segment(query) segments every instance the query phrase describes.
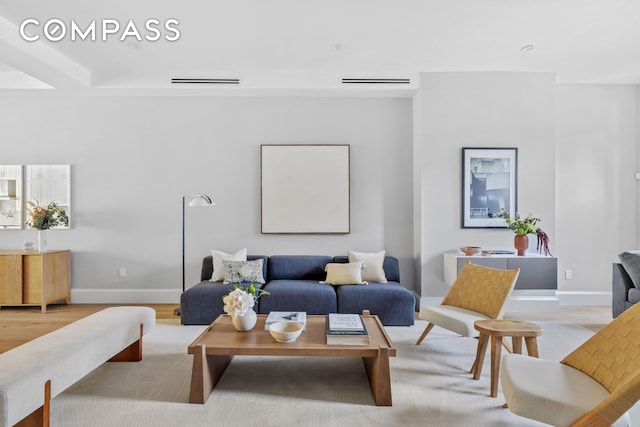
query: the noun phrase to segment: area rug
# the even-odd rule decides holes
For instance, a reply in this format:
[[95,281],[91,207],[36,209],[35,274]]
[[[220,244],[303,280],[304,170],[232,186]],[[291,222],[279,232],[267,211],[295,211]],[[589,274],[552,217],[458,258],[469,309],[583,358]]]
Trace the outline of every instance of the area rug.
[[[517,416],[502,407],[504,399],[501,393],[497,398],[489,397],[490,357],[486,357],[481,380],[473,380],[468,372],[473,362],[476,349],[476,340],[461,337],[436,327],[419,347],[414,344],[426,324],[419,320],[413,327],[386,327],[397,349],[397,357],[391,359],[393,407],[376,407],[361,360],[348,358],[288,357],[235,357],[206,403],[202,405],[188,403],[192,357],[186,353],[186,346],[203,331],[204,326],[179,326],[160,324],[144,339],[144,360],[137,363],[106,363],[52,401],[52,426],[76,427],[125,426],[183,427],[188,426],[367,426],[539,426],[544,425]],[[589,337],[593,332],[571,323],[559,321],[539,321],[544,331],[539,340],[540,357],[558,360]]]

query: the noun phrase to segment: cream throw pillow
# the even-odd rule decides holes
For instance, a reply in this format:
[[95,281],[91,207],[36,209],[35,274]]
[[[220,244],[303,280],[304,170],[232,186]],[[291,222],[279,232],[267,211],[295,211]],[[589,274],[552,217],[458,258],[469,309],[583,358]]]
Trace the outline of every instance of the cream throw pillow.
[[210,282],[219,282],[223,281],[225,272],[222,260],[235,261],[247,261],[247,247],[239,250],[233,254],[229,254],[222,251],[212,249],[211,254],[213,258],[213,273]]
[[348,258],[349,262],[362,262],[362,280],[381,283],[388,283],[383,267],[386,252],[384,249],[383,251],[372,253],[357,252],[349,251],[348,254]]
[[328,263],[325,268],[327,275],[326,279],[324,283],[335,285],[364,284],[368,284],[363,281],[361,276],[362,262],[355,262],[353,263]]

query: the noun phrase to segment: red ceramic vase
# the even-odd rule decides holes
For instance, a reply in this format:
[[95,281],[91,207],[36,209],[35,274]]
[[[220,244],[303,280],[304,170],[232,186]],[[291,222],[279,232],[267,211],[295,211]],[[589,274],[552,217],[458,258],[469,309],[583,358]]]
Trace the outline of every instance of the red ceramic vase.
[[525,256],[526,252],[527,249],[529,245],[528,236],[526,235],[515,235],[514,240],[514,245],[518,256]]

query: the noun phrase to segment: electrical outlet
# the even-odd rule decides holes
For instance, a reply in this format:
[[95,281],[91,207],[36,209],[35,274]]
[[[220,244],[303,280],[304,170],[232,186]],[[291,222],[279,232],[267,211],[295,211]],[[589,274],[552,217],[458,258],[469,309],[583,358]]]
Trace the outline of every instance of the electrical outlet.
[[127,277],[126,276],[126,268],[124,267],[120,267],[118,270],[118,277],[123,278]]
[[565,270],[565,280],[572,280],[573,278],[572,270]]

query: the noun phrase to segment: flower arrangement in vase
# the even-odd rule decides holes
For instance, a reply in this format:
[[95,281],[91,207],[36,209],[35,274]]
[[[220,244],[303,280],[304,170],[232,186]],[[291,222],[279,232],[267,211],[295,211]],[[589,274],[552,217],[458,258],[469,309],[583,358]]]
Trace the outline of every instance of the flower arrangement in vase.
[[29,201],[28,204],[28,212],[30,217],[27,221],[27,226],[38,230],[38,249],[41,253],[46,251],[46,240],[43,234],[43,230],[47,230],[54,227],[69,225],[69,219],[67,213],[53,201],[43,206],[42,207],[37,200],[35,202]]
[[228,294],[223,296],[224,307],[223,308],[224,312],[231,316],[234,327],[239,331],[246,331],[250,330],[254,327],[257,320],[257,316],[253,308],[261,295],[269,295],[269,292],[263,290],[258,288],[252,283],[246,288],[236,282],[231,285],[233,290]]
[[541,221],[539,217],[534,217],[530,212],[524,219],[517,211],[512,218],[503,208],[500,213],[495,216],[504,218],[507,227],[515,233],[514,242],[515,247],[519,256],[524,256],[528,245],[528,234],[536,234],[537,238],[537,244],[536,248],[539,253],[543,253],[547,256],[551,255],[549,248],[549,236],[541,229],[535,225]]

